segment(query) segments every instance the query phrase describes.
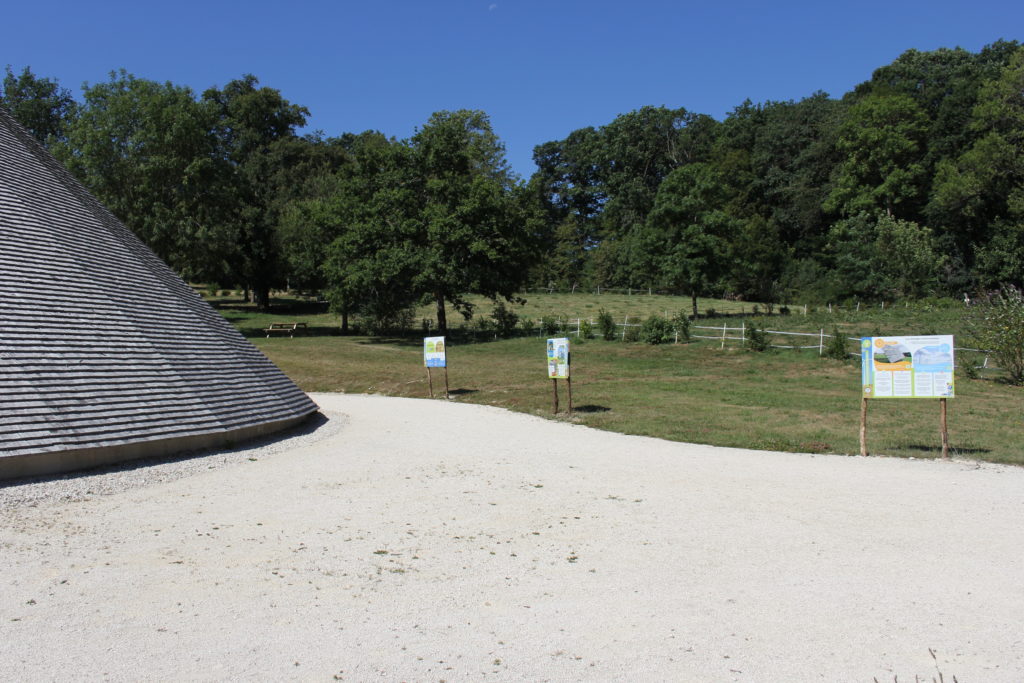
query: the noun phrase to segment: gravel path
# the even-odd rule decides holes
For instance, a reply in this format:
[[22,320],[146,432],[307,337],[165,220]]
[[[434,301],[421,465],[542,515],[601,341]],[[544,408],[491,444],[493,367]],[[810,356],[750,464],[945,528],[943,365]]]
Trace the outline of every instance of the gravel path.
[[770,453],[698,446],[613,434],[486,407],[437,401],[326,394],[313,396],[330,420],[282,442],[184,460],[0,488],[0,680],[108,680],[654,681],[895,680],[1024,681],[1024,469],[971,463]]

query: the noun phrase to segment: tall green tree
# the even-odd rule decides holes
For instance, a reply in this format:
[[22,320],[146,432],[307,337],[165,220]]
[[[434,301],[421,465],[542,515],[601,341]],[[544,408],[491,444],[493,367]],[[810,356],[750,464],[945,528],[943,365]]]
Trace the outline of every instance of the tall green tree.
[[828,210],[837,210],[847,215],[881,210],[890,215],[901,214],[916,216],[917,204],[923,196],[925,141],[927,118],[913,99],[904,95],[872,95],[852,105],[840,127],[837,147],[845,157],[838,169],[834,187],[824,207]]
[[981,285],[1018,284],[1024,274],[1016,264],[1024,259],[1020,235],[1024,230],[1024,48],[1018,48],[997,78],[985,83],[980,90],[970,125],[978,139],[957,160],[944,162],[937,169],[935,187],[929,209],[930,214],[952,228],[953,241],[958,252],[981,257],[979,277]]
[[665,284],[674,289],[681,289],[690,292],[694,317],[698,315],[697,298],[712,291],[728,271],[730,260],[730,242],[741,223],[723,209],[730,201],[729,190],[722,173],[711,164],[695,163],[675,169],[660,186],[653,210],[650,215],[644,241],[645,251],[657,266]]
[[68,127],[66,140],[54,145],[54,153],[105,205],[176,270],[188,278],[219,280],[230,261],[234,245],[223,229],[223,210],[234,198],[221,182],[227,169],[216,156],[216,141],[211,133],[217,114],[208,106],[197,101],[190,88],[138,78],[122,70],[111,73],[108,81],[84,87],[84,100],[76,119]]
[[417,236],[416,250],[420,269],[413,282],[415,288],[429,295],[436,304],[438,328],[443,332],[447,329],[446,303],[467,316],[472,310],[464,294],[473,293],[512,300],[523,283],[524,274],[535,256],[533,239],[536,218],[529,213],[526,191],[518,187],[504,157],[504,148],[483,111],[461,110],[436,112],[410,141],[424,184],[420,212],[421,230]]
[[230,214],[224,221],[235,236],[239,257],[236,263],[235,277],[250,289],[258,309],[268,309],[270,287],[282,283],[283,268],[278,237],[280,213],[288,201],[280,196],[289,186],[280,180],[289,177],[285,170],[290,159],[286,145],[296,140],[296,128],[305,124],[308,110],[285,99],[278,90],[260,85],[255,75],[247,74],[219,88],[210,88],[203,93],[202,100],[216,115],[215,131],[218,143],[218,156],[228,169],[225,180],[230,186],[233,197]]
[[37,77],[27,66],[16,76],[9,64],[5,69],[5,73],[0,90],[0,101],[22,125],[26,127],[43,145],[50,146],[65,140],[68,127],[74,120],[77,110],[77,104],[69,90],[60,86],[57,80]]

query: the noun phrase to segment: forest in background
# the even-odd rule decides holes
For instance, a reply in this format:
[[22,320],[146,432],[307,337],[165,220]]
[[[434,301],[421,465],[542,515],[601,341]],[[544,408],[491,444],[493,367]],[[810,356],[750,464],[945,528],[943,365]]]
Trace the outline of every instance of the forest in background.
[[84,88],[79,102],[56,80],[7,66],[0,101],[109,208],[189,281],[244,287],[260,307],[269,306],[272,287],[322,293],[345,320],[350,312],[386,321],[428,300],[434,304],[443,331],[448,308],[470,315],[470,293],[512,301],[527,287],[634,287],[693,296],[726,296],[764,303],[886,301],[979,292],[1024,282],[1024,47],[1002,39],[974,53],[961,49],[909,50],[839,99],[818,91],[799,101],[742,102],[722,120],[681,108],[646,106],[535,146],[536,173],[527,180],[512,173],[485,111],[437,111],[407,140],[375,132],[299,135],[310,113],[250,74],[199,94],[187,87],[137,78],[123,70]]

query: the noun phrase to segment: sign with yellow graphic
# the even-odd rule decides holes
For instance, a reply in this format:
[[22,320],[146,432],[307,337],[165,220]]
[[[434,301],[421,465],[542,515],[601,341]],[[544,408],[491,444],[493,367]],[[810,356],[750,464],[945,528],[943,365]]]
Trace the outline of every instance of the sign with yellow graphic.
[[932,335],[926,336],[892,337],[863,337],[861,343],[862,385],[864,398],[945,398],[954,396],[954,343],[952,335]]
[[569,340],[566,338],[547,339],[547,355],[548,377],[554,379],[568,379],[570,359],[569,350]]
[[440,336],[438,337],[430,337],[424,338],[424,363],[426,367],[446,367],[445,337]]

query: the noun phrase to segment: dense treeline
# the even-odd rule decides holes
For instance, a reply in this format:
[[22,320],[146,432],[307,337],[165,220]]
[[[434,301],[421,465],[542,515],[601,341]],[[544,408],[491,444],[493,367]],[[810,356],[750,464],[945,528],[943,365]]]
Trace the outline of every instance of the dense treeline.
[[7,68],[0,97],[5,106],[121,218],[187,279],[244,286],[262,308],[269,305],[269,289],[282,286],[324,292],[343,319],[355,312],[390,323],[424,300],[434,301],[443,330],[448,307],[470,315],[467,293],[511,300],[525,286],[653,287],[699,295],[731,295],[770,303],[800,300],[882,300],[969,292],[1024,281],[1024,47],[1001,40],[975,53],[960,49],[910,50],[838,100],[818,92],[798,102],[741,103],[722,121],[686,110],[647,106],[534,148],[537,171],[527,182],[513,175],[486,114],[476,111],[437,112],[407,141],[372,132],[327,137],[321,133],[298,135],[310,112],[248,75],[198,95],[187,87],[138,79],[123,71],[84,89],[80,103],[54,80]]

